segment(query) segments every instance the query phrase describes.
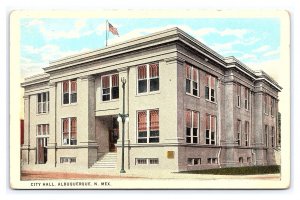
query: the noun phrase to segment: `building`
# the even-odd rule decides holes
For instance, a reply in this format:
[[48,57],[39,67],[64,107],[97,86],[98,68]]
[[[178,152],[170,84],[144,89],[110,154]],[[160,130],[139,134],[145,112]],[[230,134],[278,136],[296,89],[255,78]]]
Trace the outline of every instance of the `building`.
[[25,90],[24,102],[25,106],[25,117],[24,121],[25,135],[22,147],[22,169],[78,169],[99,168],[120,170],[121,162],[121,131],[117,117],[123,108],[121,78],[126,79],[125,91],[125,112],[129,114],[129,122],[125,124],[125,170],[156,170],[181,171],[211,168],[275,164],[275,152],[278,146],[278,127],[277,123],[278,101],[278,93],[282,89],[272,78],[262,71],[253,71],[234,57],[223,57],[178,28],[173,28],[97,50],[60,59],[49,63],[42,74],[26,78],[22,85]]

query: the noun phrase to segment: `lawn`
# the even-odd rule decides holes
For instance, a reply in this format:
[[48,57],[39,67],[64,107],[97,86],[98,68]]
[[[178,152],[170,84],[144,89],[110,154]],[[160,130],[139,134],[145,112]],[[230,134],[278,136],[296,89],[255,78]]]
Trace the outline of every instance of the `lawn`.
[[198,174],[205,174],[224,175],[247,175],[266,174],[275,174],[280,173],[280,165],[274,165],[272,166],[259,166],[241,167],[221,168],[215,169],[199,170],[189,171],[179,172],[179,173]]

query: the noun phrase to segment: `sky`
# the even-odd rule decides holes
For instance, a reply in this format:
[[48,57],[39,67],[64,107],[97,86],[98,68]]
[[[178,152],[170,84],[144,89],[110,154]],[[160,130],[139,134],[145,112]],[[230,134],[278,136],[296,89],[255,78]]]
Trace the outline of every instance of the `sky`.
[[[136,19],[115,18],[108,19],[111,24],[118,29],[119,37],[109,33],[108,45],[110,45],[137,37],[153,33],[167,28],[178,27],[212,49],[225,57],[230,56],[234,56],[252,69],[262,69],[267,72],[274,73],[270,69],[280,60],[280,21],[276,18],[244,18],[240,19],[236,18],[194,18],[162,19],[163,18],[154,19],[140,18]],[[43,72],[42,68],[47,67],[50,61],[56,60],[71,55],[98,49],[105,47],[106,28],[105,25],[106,19],[100,18],[25,18],[21,19],[20,60],[22,78]],[[271,74],[276,81],[277,75]]]

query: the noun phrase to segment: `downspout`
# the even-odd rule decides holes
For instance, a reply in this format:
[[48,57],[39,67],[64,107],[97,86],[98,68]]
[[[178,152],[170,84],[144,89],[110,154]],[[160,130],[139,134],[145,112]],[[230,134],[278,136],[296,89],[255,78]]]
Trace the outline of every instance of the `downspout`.
[[28,166],[30,163],[30,95],[28,95]]
[[218,158],[218,163],[220,169],[221,167],[221,166],[220,162],[221,164],[220,159],[220,155],[222,147],[220,145],[220,148],[217,156]]
[[56,127],[57,119],[56,120],[57,112],[57,90],[56,83],[54,83],[54,85],[55,89],[54,87],[55,92],[54,101],[55,101],[54,106],[54,117],[55,121],[54,126],[54,131],[55,135],[54,133],[55,141],[54,147],[55,155],[55,168],[57,165],[57,131],[56,133],[57,129]]

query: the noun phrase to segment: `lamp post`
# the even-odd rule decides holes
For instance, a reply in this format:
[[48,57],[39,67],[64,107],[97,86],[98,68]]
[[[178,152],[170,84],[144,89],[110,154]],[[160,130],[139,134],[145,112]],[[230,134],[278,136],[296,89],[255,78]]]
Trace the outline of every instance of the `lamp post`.
[[126,80],[123,76],[121,79],[123,92],[123,110],[122,115],[120,112],[117,119],[119,121],[117,122],[122,122],[122,163],[120,173],[126,173],[126,171],[124,169],[124,148],[125,132],[125,121],[128,122],[129,120],[129,115],[127,114],[125,114],[125,88]]

